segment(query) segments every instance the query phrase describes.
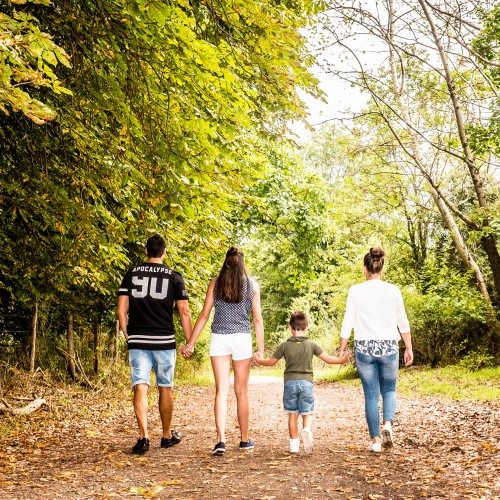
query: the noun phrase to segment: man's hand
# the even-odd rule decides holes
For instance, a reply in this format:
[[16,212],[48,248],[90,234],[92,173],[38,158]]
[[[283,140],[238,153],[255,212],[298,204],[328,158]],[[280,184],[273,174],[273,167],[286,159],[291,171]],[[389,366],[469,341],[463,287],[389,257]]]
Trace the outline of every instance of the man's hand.
[[189,345],[191,344],[185,344],[180,350],[181,354],[185,360],[186,359],[187,359],[193,354],[194,350],[194,346]]

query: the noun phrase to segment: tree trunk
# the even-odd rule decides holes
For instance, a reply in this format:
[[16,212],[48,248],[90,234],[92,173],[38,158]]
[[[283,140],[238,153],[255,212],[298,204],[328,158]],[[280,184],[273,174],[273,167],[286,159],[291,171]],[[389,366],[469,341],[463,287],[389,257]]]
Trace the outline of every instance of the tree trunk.
[[31,329],[30,346],[30,373],[33,374],[35,369],[36,345],[37,332],[38,316],[38,302],[36,301],[33,306],[32,323]]
[[473,271],[475,275],[477,286],[489,305],[491,305],[491,299],[489,295],[484,277],[479,267],[470,253],[453,216],[448,208],[442,199],[435,191],[431,190],[431,194],[435,203],[437,206],[454,242],[456,248],[462,260],[468,269]]
[[[384,118],[391,131],[405,152],[413,161],[416,167],[424,176],[428,182],[430,193],[453,240],[455,247],[466,267],[474,272],[478,288],[490,307],[491,305],[491,300],[484,277],[481,270],[471,254],[456,222],[453,215],[442,197],[442,193],[437,190],[434,184],[430,180],[430,176],[426,168],[418,143],[418,138],[415,133],[412,126],[407,127],[407,131],[411,139],[411,145],[407,146],[401,140],[397,132],[390,124],[387,118]],[[389,60],[391,68],[393,91],[399,105],[401,115],[406,123],[410,125],[411,121],[410,113],[402,99],[403,87],[398,85],[397,77],[396,64],[394,58],[394,50],[392,42],[392,38],[394,18],[394,12],[393,1],[389,0],[388,5],[388,32],[387,41],[389,48]]]
[[76,356],[75,358],[74,337],[74,316],[72,311],[68,309],[67,318],[67,335],[68,357],[66,358],[67,362],[67,370],[72,380],[76,380],[77,378],[75,362]]
[[494,236],[491,234],[487,234],[481,238],[481,243],[484,250],[487,255],[490,265],[492,273],[495,290],[496,299],[495,301],[498,307],[500,304],[500,256]]
[[115,327],[115,332],[113,342],[113,348],[114,360],[117,361],[119,355],[118,350],[120,334],[120,325],[118,320],[116,320]]
[[99,339],[100,323],[97,317],[94,319],[93,330],[93,363],[94,373],[97,375],[99,372],[99,360],[98,353]]
[[[460,104],[456,91],[456,86],[448,62],[448,57],[444,49],[437,31],[433,15],[430,11],[425,0],[418,0],[421,6],[428,23],[443,66],[444,74],[449,96],[453,107],[457,129],[465,160],[474,188],[479,207],[483,209],[483,218],[481,226],[484,229],[488,228],[490,222],[484,211],[488,208],[488,204],[484,189],[484,183],[479,171],[474,155],[470,147]],[[495,237],[491,234],[481,238],[481,243],[489,262],[493,277],[496,299],[500,303],[500,255],[497,247]]]

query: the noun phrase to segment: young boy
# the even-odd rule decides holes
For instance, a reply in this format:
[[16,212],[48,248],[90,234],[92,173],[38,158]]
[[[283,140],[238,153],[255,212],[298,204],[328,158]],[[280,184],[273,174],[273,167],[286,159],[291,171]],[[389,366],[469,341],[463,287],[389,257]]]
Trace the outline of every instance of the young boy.
[[344,364],[350,359],[346,353],[343,357],[335,357],[324,353],[320,346],[307,338],[308,319],[305,313],[301,311],[295,311],[291,316],[289,323],[292,337],[278,346],[272,357],[265,359],[255,354],[254,359],[256,363],[266,366],[273,366],[284,356],[286,364],[284,374],[284,389],[283,400],[284,410],[288,415],[288,425],[290,437],[290,453],[299,453],[300,441],[298,433],[298,416],[302,414],[303,428],[301,435],[303,442],[304,452],[311,453],[313,445],[313,437],[311,428],[314,406],[312,361],[314,354],[325,362],[331,364]]

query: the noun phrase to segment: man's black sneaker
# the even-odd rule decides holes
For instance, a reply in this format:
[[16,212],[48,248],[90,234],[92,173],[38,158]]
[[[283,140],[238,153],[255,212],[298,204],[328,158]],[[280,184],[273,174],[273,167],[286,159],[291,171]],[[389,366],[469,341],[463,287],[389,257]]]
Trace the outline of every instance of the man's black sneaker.
[[212,455],[222,455],[224,454],[226,450],[225,444],[224,442],[220,442],[215,445],[213,450],[212,451]]
[[251,450],[254,448],[255,444],[252,440],[249,439],[248,441],[240,441],[239,448],[239,450]]
[[149,439],[145,438],[141,438],[137,440],[137,442],[132,449],[132,453],[134,454],[141,455],[145,454],[149,449],[150,448],[150,444]]
[[173,446],[181,442],[182,438],[181,432],[174,430],[171,431],[171,436],[170,438],[166,438],[162,437],[160,446],[163,448],[168,448]]

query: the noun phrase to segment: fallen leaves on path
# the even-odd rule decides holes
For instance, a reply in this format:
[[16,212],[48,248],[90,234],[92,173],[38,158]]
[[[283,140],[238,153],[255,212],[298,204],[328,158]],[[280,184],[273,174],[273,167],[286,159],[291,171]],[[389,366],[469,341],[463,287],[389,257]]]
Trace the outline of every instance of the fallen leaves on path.
[[237,447],[239,442],[234,395],[230,398],[226,455],[219,457],[209,455],[215,439],[212,411],[213,387],[181,387],[177,392],[174,427],[182,431],[184,438],[180,445],[167,449],[160,449],[160,424],[155,402],[150,407],[151,451],[140,458],[129,453],[137,435],[134,415],[128,393],[112,392],[96,396],[92,393],[56,394],[48,401],[51,409],[10,421],[10,432],[0,438],[0,498],[16,499],[37,498],[103,499],[108,498],[170,498],[174,499],[247,498],[267,500],[287,498],[395,499],[424,498],[494,498],[500,494],[499,403],[452,402],[433,398],[400,398],[395,428],[396,447],[376,456],[367,451],[368,438],[363,413],[363,400],[360,390],[332,384],[321,384],[316,387],[316,411],[314,420],[315,446],[313,454],[292,456],[287,451],[288,442],[286,420],[281,408],[281,384],[269,383],[250,386],[252,433],[257,445],[253,452],[240,452]]

